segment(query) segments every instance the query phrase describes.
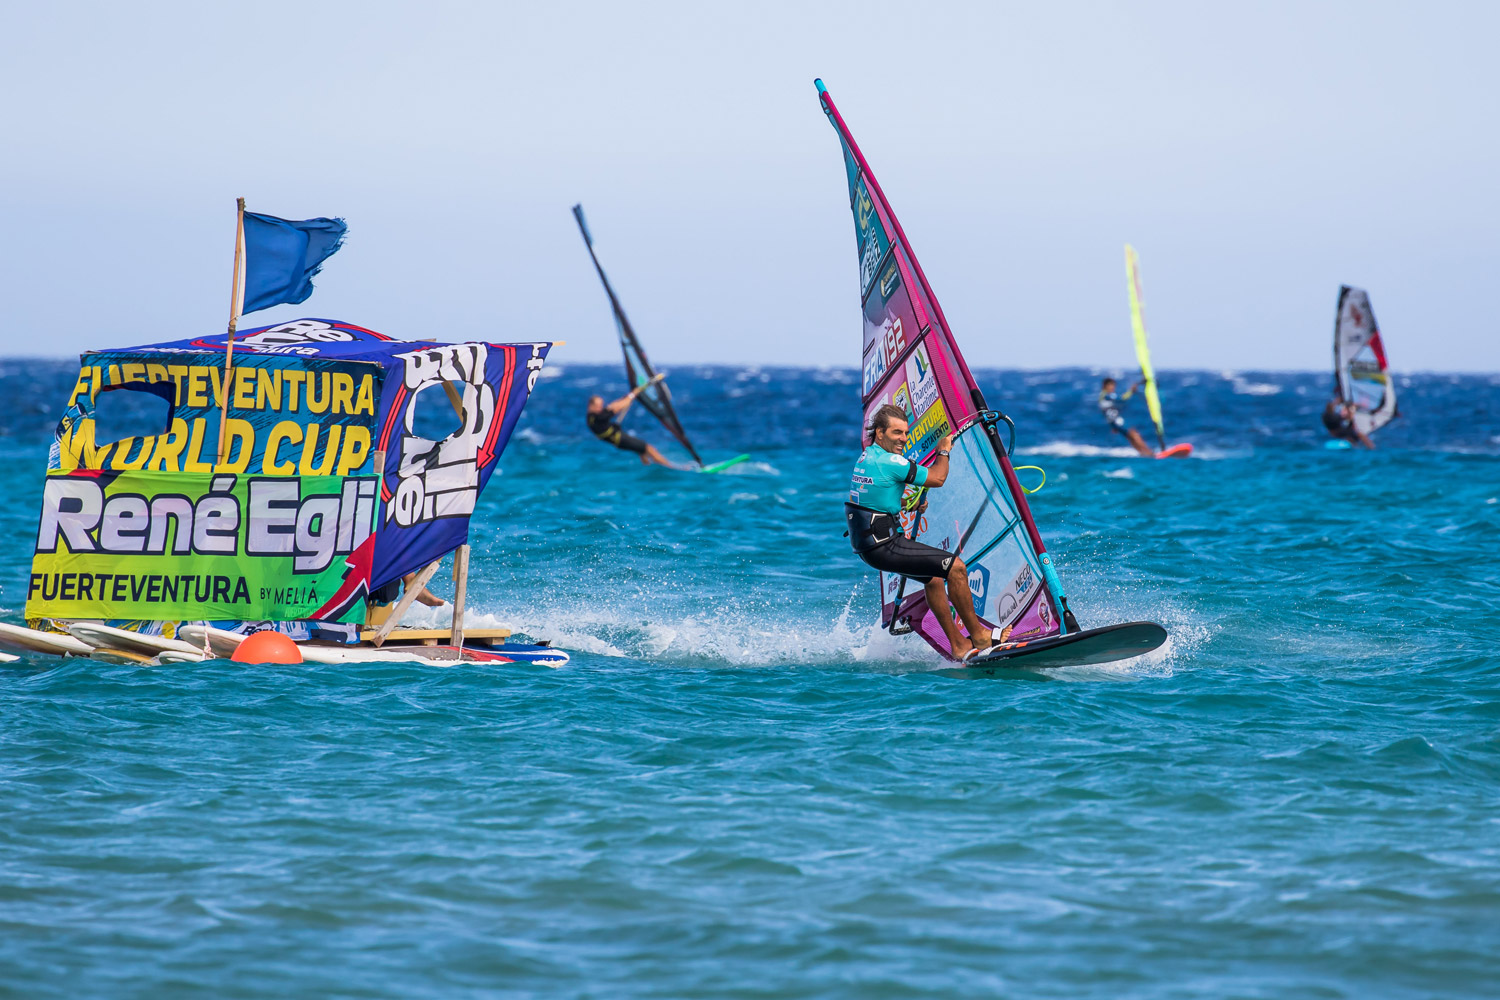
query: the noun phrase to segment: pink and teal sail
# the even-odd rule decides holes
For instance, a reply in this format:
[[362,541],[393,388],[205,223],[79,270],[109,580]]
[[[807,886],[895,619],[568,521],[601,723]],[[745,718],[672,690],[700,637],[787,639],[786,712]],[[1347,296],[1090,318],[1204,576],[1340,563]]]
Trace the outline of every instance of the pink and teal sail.
[[[911,496],[902,525],[917,539],[958,554],[968,566],[977,615],[994,629],[1013,625],[1012,640],[1034,639],[1079,630],[1036,525],[998,429],[1010,419],[988,408],[938,302],[885,195],[821,80],[816,82],[822,107],[840,136],[855,227],[863,319],[862,402],[865,428],[875,408],[891,402],[906,410],[911,431],[905,457],[928,466],[943,435],[955,435],[948,483],[923,497]],[[944,656],[951,656],[949,645],[919,586],[910,586],[899,576],[881,574],[882,624],[895,632],[909,626]],[[926,512],[915,510],[919,499],[927,500]]]

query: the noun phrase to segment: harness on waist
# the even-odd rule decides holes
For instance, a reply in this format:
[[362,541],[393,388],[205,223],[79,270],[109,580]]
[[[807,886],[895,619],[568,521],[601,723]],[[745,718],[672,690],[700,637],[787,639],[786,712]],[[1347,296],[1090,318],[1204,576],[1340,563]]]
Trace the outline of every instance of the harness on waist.
[[898,520],[889,514],[846,501],[844,505],[849,537],[855,554],[864,554],[888,543],[900,534]]
[[612,420],[606,421],[596,421],[592,419],[587,421],[590,429],[598,439],[617,446],[623,433],[621,427]]
[[[898,519],[891,514],[850,501],[845,501],[846,520],[849,526],[847,533],[856,554],[863,554],[891,541],[901,533]],[[920,466],[913,462],[908,462],[903,479],[903,485],[910,485],[915,482]]]

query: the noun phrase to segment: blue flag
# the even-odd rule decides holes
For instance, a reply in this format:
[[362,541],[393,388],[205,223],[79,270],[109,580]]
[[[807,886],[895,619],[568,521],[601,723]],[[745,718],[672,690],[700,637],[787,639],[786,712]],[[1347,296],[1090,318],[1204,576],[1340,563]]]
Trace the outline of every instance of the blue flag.
[[245,248],[245,281],[243,313],[249,313],[283,303],[294,304],[304,302],[313,292],[311,279],[318,274],[324,261],[339,249],[348,228],[342,219],[317,218],[299,221],[290,221],[263,214],[245,212],[243,217]]

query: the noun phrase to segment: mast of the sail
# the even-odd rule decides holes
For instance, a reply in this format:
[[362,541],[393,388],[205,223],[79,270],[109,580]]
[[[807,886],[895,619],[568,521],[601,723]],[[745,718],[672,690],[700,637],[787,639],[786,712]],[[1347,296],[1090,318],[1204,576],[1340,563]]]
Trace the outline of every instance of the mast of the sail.
[[[579,204],[574,206],[573,213],[597,273],[605,290],[620,332],[628,377],[633,369],[627,347],[633,347],[644,369],[642,377],[647,380],[654,378],[656,374],[640,345],[620,302],[608,280],[596,253]],[[681,423],[670,403],[670,396],[668,390],[667,405],[676,427],[670,426],[660,414],[655,414],[667,429],[684,447],[700,467],[704,464],[682,428]]]

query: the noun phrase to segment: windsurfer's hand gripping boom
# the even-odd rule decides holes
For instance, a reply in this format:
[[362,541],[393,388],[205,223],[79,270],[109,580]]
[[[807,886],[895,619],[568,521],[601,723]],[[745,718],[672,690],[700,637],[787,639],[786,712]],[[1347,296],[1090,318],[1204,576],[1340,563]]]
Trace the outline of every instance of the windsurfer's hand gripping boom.
[[666,373],[658,373],[649,380],[637,386],[624,396],[607,404],[606,409],[617,416],[622,416],[634,402],[637,396],[647,388],[663,380]]

